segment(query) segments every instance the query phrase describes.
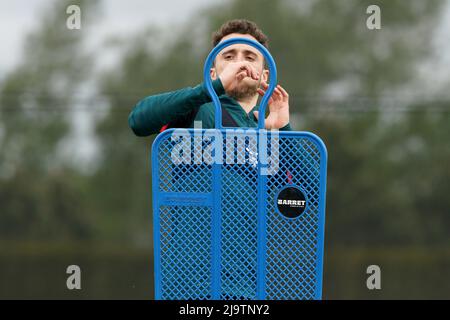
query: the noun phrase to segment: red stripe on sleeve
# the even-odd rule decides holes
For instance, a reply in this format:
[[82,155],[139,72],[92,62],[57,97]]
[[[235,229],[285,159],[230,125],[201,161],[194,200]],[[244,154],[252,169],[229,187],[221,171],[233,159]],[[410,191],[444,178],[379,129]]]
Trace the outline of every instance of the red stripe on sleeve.
[[164,125],[160,130],[160,133],[166,130],[169,126],[169,124]]

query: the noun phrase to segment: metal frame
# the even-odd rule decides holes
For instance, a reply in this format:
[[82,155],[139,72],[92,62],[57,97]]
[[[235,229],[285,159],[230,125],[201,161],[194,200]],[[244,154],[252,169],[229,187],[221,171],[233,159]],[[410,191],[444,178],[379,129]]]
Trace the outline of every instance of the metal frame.
[[[210,270],[210,294],[205,299],[223,299],[222,284],[222,255],[227,252],[222,252],[223,222],[223,214],[221,206],[223,198],[223,165],[217,163],[211,164],[211,181],[210,192],[165,192],[160,190],[161,179],[160,152],[162,147],[170,138],[176,129],[169,129],[158,135],[153,144],[151,159],[152,166],[154,238],[155,280],[155,299],[177,299],[186,297],[164,296],[162,284],[165,279],[160,266],[171,261],[161,261],[161,226],[160,215],[162,206],[181,207],[185,209],[199,206],[211,209],[210,244],[211,265]],[[327,155],[326,147],[321,139],[311,132],[279,131],[279,141],[293,141],[309,143],[316,149],[320,167],[319,177],[314,185],[318,185],[317,195],[317,224],[311,237],[316,243],[314,274],[315,287],[314,292],[310,294],[290,296],[268,295],[267,278],[268,240],[268,229],[267,194],[268,176],[257,174],[257,228],[256,232],[257,240],[256,293],[247,298],[261,300],[274,298],[289,299],[308,298],[321,299],[322,293],[322,281],[324,238]],[[216,130],[224,136],[226,132],[233,129],[226,129],[221,126],[221,119],[220,102],[212,86],[212,82],[209,76],[209,71],[216,55],[226,47],[238,43],[248,44],[260,50],[268,63],[271,79],[268,90],[262,99],[260,109],[260,114],[264,114],[267,103],[276,85],[276,65],[267,49],[255,41],[243,38],[235,38],[223,42],[213,49],[206,61],[204,69],[204,80],[215,106],[215,120]],[[207,130],[184,129],[192,135],[204,134]],[[264,130],[264,117],[260,117],[258,123],[258,129]],[[292,225],[296,219],[283,218],[287,226]],[[262,168],[261,162],[258,161],[256,170],[260,173]],[[309,156],[307,152],[302,151],[305,157]],[[300,159],[299,156],[294,155],[294,159]],[[257,134],[259,144],[260,131]],[[188,299],[197,298],[189,295]],[[199,295],[204,300],[206,296]],[[286,183],[283,188],[290,184]]]

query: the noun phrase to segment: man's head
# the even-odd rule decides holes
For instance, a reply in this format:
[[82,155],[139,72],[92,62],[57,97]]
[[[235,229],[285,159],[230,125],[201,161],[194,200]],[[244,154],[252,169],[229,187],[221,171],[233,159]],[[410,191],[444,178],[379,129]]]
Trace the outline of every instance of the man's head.
[[[230,63],[243,62],[249,63],[261,76],[259,80],[255,80],[250,77],[246,77],[242,79],[230,95],[238,100],[257,95],[257,90],[261,84],[261,80],[268,81],[269,71],[264,68],[265,64],[263,55],[255,48],[251,46],[243,44],[237,44],[227,47],[218,54],[214,63],[214,66],[211,70],[211,78],[215,80]],[[232,20],[225,23],[213,35],[213,47],[226,40],[238,37],[247,38],[258,42],[267,48],[268,46],[268,38],[258,27],[254,22],[240,19],[241,20]]]
[[251,35],[254,38],[252,39],[257,41],[265,47],[268,48],[269,44],[268,38],[259,28],[254,22],[248,20],[242,19],[238,19],[225,22],[217,31],[213,33],[212,43],[214,47],[221,42],[223,38],[231,34]]

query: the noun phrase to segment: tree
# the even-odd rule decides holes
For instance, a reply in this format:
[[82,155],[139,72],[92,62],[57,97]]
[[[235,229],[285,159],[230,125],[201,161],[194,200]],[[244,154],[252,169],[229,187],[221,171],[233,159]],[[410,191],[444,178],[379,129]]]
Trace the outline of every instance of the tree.
[[[98,126],[98,134],[103,146],[103,161],[96,179],[98,185],[107,186],[105,197],[99,207],[107,206],[109,215],[118,221],[132,221],[128,232],[142,225],[141,231],[148,234],[149,223],[140,224],[140,221],[149,221],[150,199],[150,181],[148,153],[152,139],[135,138],[127,126],[126,118],[135,103],[145,96],[199,83],[203,61],[211,47],[208,41],[212,30],[217,29],[224,21],[234,18],[247,18],[256,22],[269,35],[271,52],[278,64],[280,82],[285,86],[290,94],[294,128],[298,130],[310,130],[320,135],[328,146],[330,158],[327,210],[329,219],[328,240],[333,244],[345,243],[360,244],[409,243],[420,234],[420,220],[408,201],[406,194],[384,187],[395,179],[397,171],[380,150],[397,148],[383,119],[384,95],[405,87],[414,74],[416,64],[429,53],[431,35],[438,21],[437,17],[443,1],[383,1],[379,3],[382,10],[383,28],[379,31],[369,31],[366,26],[366,10],[371,1],[352,1],[334,2],[318,0],[308,2],[256,0],[234,0],[203,11],[183,28],[180,33],[168,31],[157,38],[158,30],[130,41],[117,75],[116,68],[104,77],[102,86],[111,107],[109,114]],[[399,232],[397,221],[389,218],[400,211],[409,224]],[[170,37],[170,45],[154,50],[164,37]]]
[[82,50],[82,32],[66,28],[66,9],[69,4],[79,4],[85,9],[84,22],[89,21],[90,14],[95,12],[95,1],[58,2],[48,9],[42,19],[39,27],[28,36],[23,53],[23,60],[3,81],[0,92],[0,125],[2,132],[0,143],[0,200],[2,213],[0,217],[1,238],[26,238],[33,237],[46,239],[58,237],[69,237],[82,238],[88,236],[90,228],[86,212],[83,212],[83,204],[77,201],[76,176],[61,156],[61,145],[70,132],[71,120],[71,109],[76,105],[77,93],[81,83],[88,75],[90,59]]

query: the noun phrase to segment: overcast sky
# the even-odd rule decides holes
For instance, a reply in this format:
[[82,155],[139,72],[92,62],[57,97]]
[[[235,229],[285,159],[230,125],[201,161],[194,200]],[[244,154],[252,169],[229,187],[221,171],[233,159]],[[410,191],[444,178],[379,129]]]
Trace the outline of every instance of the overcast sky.
[[[139,30],[150,24],[164,25],[169,24],[181,24],[188,19],[200,8],[218,3],[228,2],[225,0],[127,0],[102,0],[103,13],[98,24],[90,35],[91,39],[99,39],[108,34],[124,34]],[[0,0],[0,76],[13,68],[20,59],[25,35],[38,24],[43,11],[55,0]],[[442,29],[440,43],[450,43],[450,0],[447,0],[448,4],[446,12],[446,22]],[[441,51],[449,53],[449,49]]]
[[[90,36],[95,39],[106,33],[113,34],[123,34],[138,30],[145,26],[152,24],[162,25],[170,23],[180,24],[187,20],[200,8],[217,3],[225,2],[226,0],[132,0],[126,1],[122,0],[103,0],[102,12],[99,25],[97,25]],[[49,7],[55,0],[0,0],[0,73],[4,73],[12,69],[16,63],[20,60],[20,55],[24,40],[27,33],[39,24],[39,19],[42,15],[42,11]]]

